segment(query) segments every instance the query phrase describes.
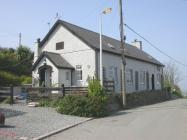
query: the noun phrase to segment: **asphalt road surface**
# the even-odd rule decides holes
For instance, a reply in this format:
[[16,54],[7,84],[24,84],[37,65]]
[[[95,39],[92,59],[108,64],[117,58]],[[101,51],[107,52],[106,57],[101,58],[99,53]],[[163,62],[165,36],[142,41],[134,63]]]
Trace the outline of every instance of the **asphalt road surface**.
[[47,140],[187,140],[187,99],[179,99],[177,100],[169,101],[157,104],[137,108],[118,112],[117,114],[105,118],[97,119],[87,122],[83,124],[67,130],[47,138]]

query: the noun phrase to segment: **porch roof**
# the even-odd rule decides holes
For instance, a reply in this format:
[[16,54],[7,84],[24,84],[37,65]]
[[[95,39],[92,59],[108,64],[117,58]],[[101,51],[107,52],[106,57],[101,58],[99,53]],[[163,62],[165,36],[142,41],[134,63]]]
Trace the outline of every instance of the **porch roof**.
[[74,68],[71,64],[68,63],[70,62],[68,62],[59,54],[45,51],[43,52],[42,53],[33,65],[32,70],[34,70],[38,64],[42,59],[44,57],[48,58],[57,68],[71,69],[75,69]]

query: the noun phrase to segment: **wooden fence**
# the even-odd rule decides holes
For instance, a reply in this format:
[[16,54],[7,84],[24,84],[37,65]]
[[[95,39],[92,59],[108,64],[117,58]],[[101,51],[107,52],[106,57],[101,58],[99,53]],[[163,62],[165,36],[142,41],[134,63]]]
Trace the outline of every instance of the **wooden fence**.
[[[27,100],[29,101],[38,100],[39,98],[48,97],[62,97],[66,95],[73,95],[77,96],[84,95],[82,96],[87,95],[88,91],[88,87],[67,87],[61,86],[63,87],[36,87],[26,88],[26,93],[28,93],[28,97]],[[105,91],[109,94],[113,94],[115,89],[114,85],[114,81],[104,81],[104,85]]]
[[30,101],[38,100],[40,98],[47,97],[51,98],[52,97],[62,97],[66,95],[77,95],[75,96],[85,95],[89,92],[88,91],[87,87],[33,87],[31,88],[27,88],[26,91],[28,93],[27,100]]
[[[64,85],[61,87],[32,87],[26,86],[28,87],[22,86],[22,92],[27,94],[27,100],[34,100],[41,97],[49,97],[58,96],[62,97],[66,95],[73,95],[78,96],[83,95],[87,95],[88,91],[88,87],[64,87]],[[13,86],[9,87],[0,87],[0,97],[1,99],[5,99],[6,97],[10,97],[10,104],[13,104],[14,88]],[[115,89],[114,85],[114,81],[104,81],[104,85],[103,83],[106,92],[109,94],[114,93]]]
[[0,98],[2,99],[6,99],[4,98],[10,97],[10,104],[13,104],[14,100],[13,102],[13,86],[9,87],[0,87]]

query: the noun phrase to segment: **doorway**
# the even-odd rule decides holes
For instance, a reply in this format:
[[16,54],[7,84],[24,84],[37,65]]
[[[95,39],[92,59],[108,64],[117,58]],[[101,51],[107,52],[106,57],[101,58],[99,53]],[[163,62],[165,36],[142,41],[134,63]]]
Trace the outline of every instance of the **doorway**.
[[155,90],[155,78],[153,73],[152,75],[152,79],[151,77],[152,81],[152,90]]
[[150,73],[146,72],[146,89],[149,90],[149,74]]
[[139,90],[139,75],[138,71],[135,71],[135,90]]
[[45,65],[39,68],[39,76],[40,78],[39,85],[45,87],[50,87],[51,85],[51,77],[52,67],[47,65]]

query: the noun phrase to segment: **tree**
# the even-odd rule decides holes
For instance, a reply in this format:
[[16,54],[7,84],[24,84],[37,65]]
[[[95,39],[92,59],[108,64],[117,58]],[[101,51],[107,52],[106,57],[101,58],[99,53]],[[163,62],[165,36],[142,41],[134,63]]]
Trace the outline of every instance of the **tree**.
[[31,71],[33,59],[33,52],[27,47],[20,47],[15,50],[16,49],[10,48],[4,48],[0,47],[0,84],[1,86],[13,84],[16,85],[23,83],[31,83]]
[[166,63],[164,70],[164,83],[165,87],[168,87],[173,88],[178,85],[178,84],[181,80],[180,72],[179,72],[178,68],[175,63],[170,61],[171,62]]
[[22,46],[20,47],[18,47],[16,51],[18,56],[18,59],[21,61],[28,58],[32,57],[33,53],[32,52],[28,47]]

